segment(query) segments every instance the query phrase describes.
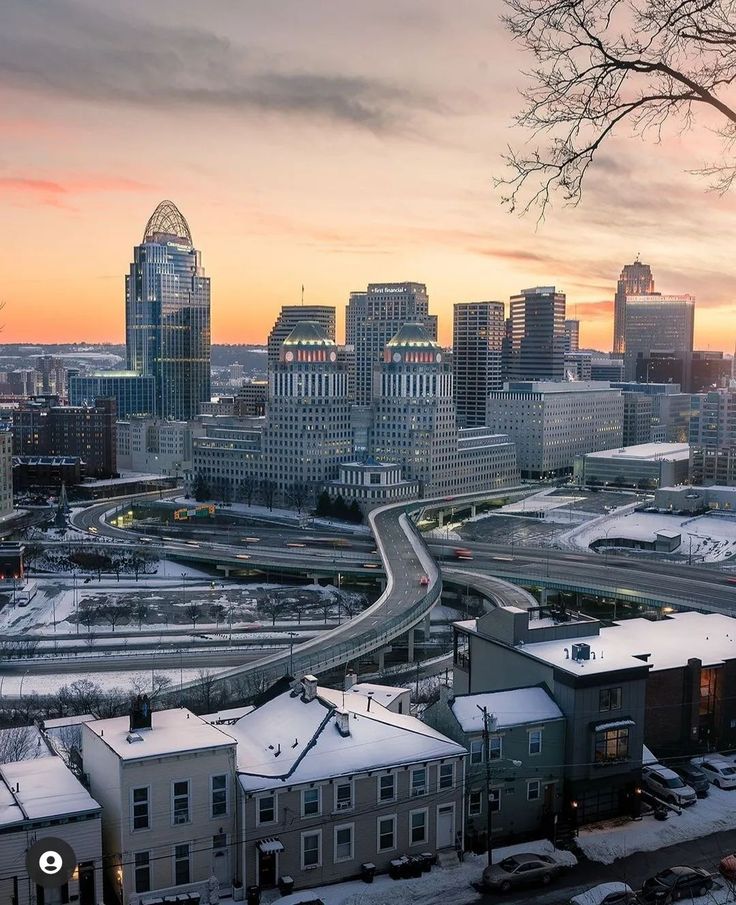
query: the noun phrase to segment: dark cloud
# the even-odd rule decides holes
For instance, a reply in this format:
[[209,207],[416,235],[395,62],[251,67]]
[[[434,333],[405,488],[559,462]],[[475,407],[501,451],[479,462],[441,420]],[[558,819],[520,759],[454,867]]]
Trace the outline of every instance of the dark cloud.
[[6,86],[74,99],[105,104],[121,103],[160,109],[193,107],[243,113],[258,112],[318,117],[379,132],[403,129],[413,113],[437,109],[437,102],[421,92],[372,78],[333,72],[307,72],[288,67],[254,48],[239,45],[213,32],[134,19],[134,6],[128,6],[120,16],[71,0],[29,3],[25,0],[10,0],[4,7],[0,41],[0,78]]

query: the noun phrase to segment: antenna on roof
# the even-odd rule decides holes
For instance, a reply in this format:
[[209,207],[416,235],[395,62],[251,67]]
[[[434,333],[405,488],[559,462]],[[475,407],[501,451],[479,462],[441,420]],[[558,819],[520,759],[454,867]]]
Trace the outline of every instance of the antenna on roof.
[[304,304],[304,290],[305,288],[303,283],[301,286],[301,304],[302,308]]

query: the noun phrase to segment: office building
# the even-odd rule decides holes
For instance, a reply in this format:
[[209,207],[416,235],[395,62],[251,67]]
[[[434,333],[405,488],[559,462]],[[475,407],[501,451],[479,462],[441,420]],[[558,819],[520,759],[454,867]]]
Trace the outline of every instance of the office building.
[[635,392],[623,392],[624,406],[623,445],[628,447],[648,443],[652,440],[653,418],[653,396]]
[[365,461],[344,463],[339,466],[339,479],[327,483],[326,489],[332,498],[341,497],[349,504],[355,501],[365,513],[379,506],[403,500],[417,499],[419,495],[419,482],[403,479],[401,466],[396,463],[380,463],[369,456]]
[[579,352],[580,321],[576,319],[566,319],[564,322],[564,327],[565,345],[564,350],[566,354]]
[[426,286],[420,283],[370,283],[365,291],[351,292],[346,311],[346,344],[355,348],[355,386],[354,401],[359,405],[370,405],[374,366],[382,360],[385,346],[406,322],[421,323],[430,339],[437,340],[437,317],[429,314],[429,302]]
[[523,290],[511,298],[510,307],[510,353],[509,370],[510,380],[542,380],[551,381],[564,379],[565,332],[564,326],[566,297],[553,286],[542,286]]
[[224,423],[216,422],[204,424],[204,432],[193,438],[193,455],[191,471],[188,477],[188,484],[191,489],[196,478],[203,483],[208,498],[229,502],[256,498],[256,491],[263,476],[262,445],[263,419],[224,419]]
[[68,372],[61,358],[51,355],[41,355],[33,357],[34,365],[39,377],[37,392],[46,395],[53,394],[64,400],[67,396],[67,380]]
[[210,399],[210,282],[203,269],[200,252],[194,247],[189,226],[177,207],[171,201],[162,201],[147,223],[141,244],[135,247],[129,273],[126,277],[126,340],[128,369],[136,373],[154,376],[156,388],[156,415],[161,418],[188,421],[197,415],[199,403]]
[[[652,295],[627,296],[626,303],[625,354],[624,359],[626,380],[637,379],[637,359],[650,357],[652,352],[664,350],[677,353],[692,353],[693,341],[695,298],[690,295]],[[651,375],[644,373],[644,382],[648,382]]]
[[592,354],[588,352],[574,352],[565,354],[564,359],[565,377],[567,380],[588,381],[592,380]]
[[299,322],[308,321],[317,323],[328,339],[335,341],[336,337],[336,308],[325,305],[284,305],[281,309],[276,321],[268,336],[267,345],[267,370],[271,370],[278,364],[281,346]]
[[702,393],[727,385],[732,376],[733,360],[724,356],[723,352],[700,351],[686,352],[662,351],[653,351],[647,356],[638,357],[636,364],[636,380],[642,382],[654,382],[679,384],[684,393]]
[[711,391],[701,396],[694,397],[694,405],[690,428],[691,462],[692,480],[694,484],[705,485],[736,486],[736,389],[730,388]]
[[9,424],[0,424],[0,518],[10,515],[13,511],[13,436]]
[[592,451],[621,445],[623,433],[624,402],[620,390],[611,388],[606,382],[551,382],[513,381],[505,385],[504,389],[490,394],[487,411],[487,426],[498,434],[506,434],[515,442],[518,465],[522,478],[541,479],[560,476],[572,472],[576,456]]
[[69,376],[69,405],[90,405],[99,397],[110,397],[115,399],[118,418],[123,420],[133,416],[151,416],[155,413],[156,397],[156,387],[153,375],[145,375],[127,371],[109,371],[83,376],[79,375]]
[[117,441],[118,465],[121,470],[149,474],[162,474],[180,477],[190,469],[192,465],[194,439],[205,432],[201,422],[183,422],[141,417],[136,417],[117,423]]
[[634,263],[624,265],[617,284],[614,306],[614,322],[613,351],[614,355],[623,355],[626,348],[626,305],[628,296],[641,296],[654,293],[655,285],[650,266],[639,261],[638,256]]
[[596,486],[633,487],[643,489],[654,489],[661,486],[671,486],[686,483],[689,478],[690,449],[687,443],[645,443],[639,445],[593,452],[577,457],[575,463],[575,481],[584,486]]
[[624,379],[624,364],[623,359],[613,358],[601,358],[591,357],[591,379],[595,381],[610,381],[608,382],[621,381]]
[[252,380],[244,382],[239,389],[235,401],[235,414],[239,417],[260,417],[265,415],[268,392],[268,381],[261,381]]
[[502,348],[505,330],[504,305],[500,302],[469,302],[454,304],[452,364],[454,393],[458,424],[462,427],[477,427],[485,424],[486,397],[490,391],[500,389],[502,385]]

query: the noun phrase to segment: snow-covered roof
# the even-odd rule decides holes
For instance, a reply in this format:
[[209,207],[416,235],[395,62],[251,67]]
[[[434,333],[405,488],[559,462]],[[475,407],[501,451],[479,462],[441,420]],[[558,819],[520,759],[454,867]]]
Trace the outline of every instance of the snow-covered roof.
[[8,826],[28,820],[43,820],[90,813],[100,811],[100,806],[63,762],[61,758],[51,757],[38,760],[24,761],[0,765],[0,826]]
[[[371,696],[374,701],[388,707],[398,698],[407,693],[408,689],[398,686],[391,686],[369,683],[356,683],[350,688],[350,692],[367,697]],[[332,691],[329,689],[323,689],[323,691]]]
[[528,724],[535,724],[563,718],[562,712],[547,691],[541,687],[531,687],[498,692],[463,695],[454,698],[450,706],[454,715],[463,731],[467,733],[479,732],[483,730],[483,717],[482,708],[487,708],[488,714],[495,720],[492,724],[494,729],[501,729]]
[[152,728],[138,730],[134,733],[130,733],[128,716],[93,721],[84,724],[85,728],[94,733],[123,760],[136,760],[152,757],[234,745],[232,736],[184,708],[152,712]]
[[236,720],[246,715],[254,710],[253,705],[246,705],[244,706],[225,709],[209,714],[205,714],[201,715],[201,719],[212,724],[222,723]]
[[616,448],[586,453],[585,457],[589,459],[604,458],[609,459],[642,461],[647,460],[680,460],[689,458],[690,446],[686,443],[662,443],[653,442],[621,448]]
[[96,720],[93,714],[83,714],[81,715],[70,715],[63,717],[46,720],[44,720],[44,728],[48,730],[53,729],[59,729]]
[[[319,687],[317,696],[309,701],[286,692],[266,703],[227,729],[238,741],[237,760],[242,788],[247,792],[273,788],[286,783],[297,784],[367,771],[463,755],[465,749],[414,717],[390,711],[377,702],[371,702],[371,710],[367,711],[368,699],[362,695]],[[337,729],[336,720],[339,709],[347,713],[349,733],[345,736]]]

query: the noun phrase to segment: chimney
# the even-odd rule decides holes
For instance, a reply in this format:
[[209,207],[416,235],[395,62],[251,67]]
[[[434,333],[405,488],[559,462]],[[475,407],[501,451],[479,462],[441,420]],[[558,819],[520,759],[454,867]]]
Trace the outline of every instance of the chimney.
[[344,690],[348,691],[356,684],[358,680],[358,676],[355,672],[351,670],[350,672],[346,673],[344,683]]
[[133,702],[131,707],[129,728],[131,733],[152,728],[151,717],[151,707],[149,699],[146,694],[141,695],[139,694]]
[[336,728],[342,737],[346,737],[350,735],[349,720],[349,712],[341,708],[335,710]]
[[311,675],[308,675],[303,678],[302,683],[304,691],[303,694],[303,702],[309,702],[315,700],[317,696],[317,685],[318,681],[317,678]]

